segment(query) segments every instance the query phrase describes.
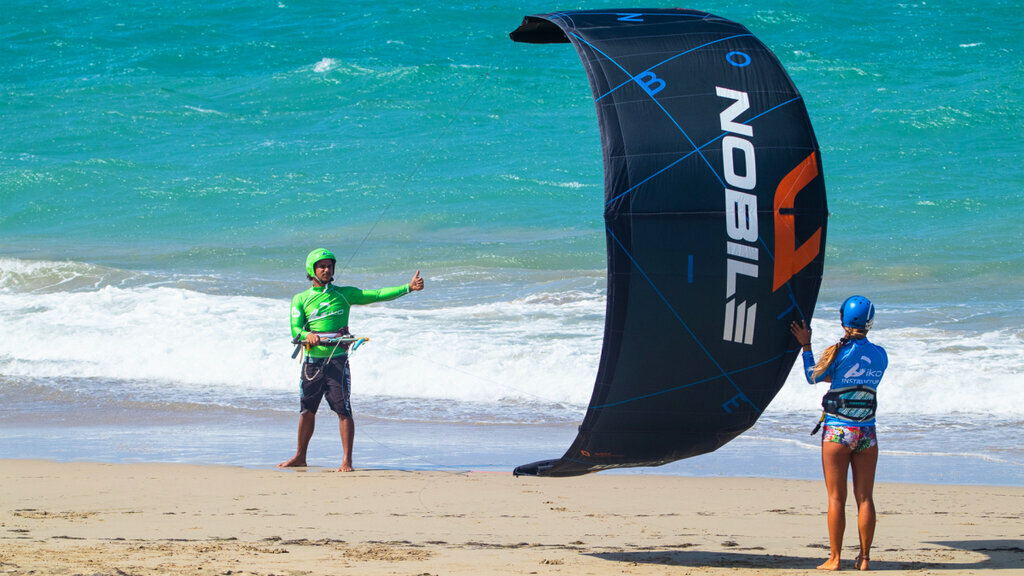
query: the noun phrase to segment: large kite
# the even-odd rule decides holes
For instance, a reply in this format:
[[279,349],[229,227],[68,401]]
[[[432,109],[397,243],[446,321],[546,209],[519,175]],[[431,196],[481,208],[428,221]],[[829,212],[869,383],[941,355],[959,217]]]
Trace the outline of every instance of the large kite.
[[811,320],[822,276],[827,210],[819,149],[801,96],[774,54],[742,25],[704,12],[676,8],[621,11],[574,11],[530,16],[510,35],[515,42],[573,44],[584,64],[596,104],[605,168],[605,218],[608,262],[607,309],[603,347],[593,396],[575,441],[561,458],[516,467],[516,475],[571,476],[615,467],[654,466],[713,451],[752,426],[786,380],[799,349],[788,330],[791,320]]

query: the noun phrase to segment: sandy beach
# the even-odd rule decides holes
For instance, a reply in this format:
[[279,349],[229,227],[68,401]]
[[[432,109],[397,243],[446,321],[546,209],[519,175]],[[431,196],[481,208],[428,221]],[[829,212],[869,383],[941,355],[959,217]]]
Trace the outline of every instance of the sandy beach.
[[[410,574],[725,574],[739,569],[752,574],[811,573],[827,553],[824,488],[821,482],[746,478],[693,478],[652,475],[594,475],[565,479],[516,478],[504,473],[361,470],[343,475],[318,468],[290,471],[168,464],[111,464],[2,460],[0,472],[0,574]],[[881,484],[875,489],[879,520],[871,567],[876,570],[937,574],[1024,574],[1024,487]],[[848,521],[845,566],[852,566],[857,538],[854,524]]]

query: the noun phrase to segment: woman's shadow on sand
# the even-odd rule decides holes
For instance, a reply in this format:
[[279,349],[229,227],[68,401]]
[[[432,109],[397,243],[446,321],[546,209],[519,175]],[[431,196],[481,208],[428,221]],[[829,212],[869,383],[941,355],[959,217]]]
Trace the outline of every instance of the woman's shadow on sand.
[[[703,567],[806,569],[813,569],[825,559],[820,553],[809,557],[760,553],[761,548],[726,551],[708,551],[679,549],[691,546],[685,544],[677,548],[670,547],[630,551],[591,553],[587,555],[611,561],[672,566]],[[925,542],[936,548],[900,549],[880,549],[879,556],[897,556],[903,553],[912,553],[917,556],[950,549],[958,549],[985,555],[985,559],[971,563],[915,561],[892,561],[881,559],[871,559],[871,569],[876,571],[919,570],[1019,569],[1024,563],[1024,540],[1000,540],[954,541]],[[844,568],[851,568],[856,552],[852,551],[849,559],[844,559]]]

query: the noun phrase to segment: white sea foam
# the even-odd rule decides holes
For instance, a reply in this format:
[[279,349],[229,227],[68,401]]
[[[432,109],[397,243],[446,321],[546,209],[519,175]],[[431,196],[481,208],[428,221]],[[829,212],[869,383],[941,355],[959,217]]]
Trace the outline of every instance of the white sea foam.
[[323,73],[328,71],[336,67],[338,63],[335,59],[329,58],[323,58],[314,65],[313,70],[318,73]]
[[41,378],[70,377],[134,380],[159,380],[186,386],[230,383],[242,386],[266,386],[286,363],[289,351],[267,336],[271,319],[287,313],[287,303],[252,297],[216,297],[193,291],[164,287],[119,288],[107,286],[95,291],[22,294],[0,293],[0,374]]
[[[198,386],[237,387],[240,393],[256,390],[294,390],[299,366],[290,356],[287,301],[260,297],[211,295],[191,290],[161,286],[105,287],[73,292],[0,290],[0,374],[41,379],[63,377],[162,381],[185,392]],[[493,402],[516,400],[585,405],[595,376],[601,337],[601,324],[579,320],[603,314],[603,301],[594,298],[542,303],[527,300],[427,310],[388,307],[387,303],[355,309],[351,329],[372,339],[352,358],[361,394]]]
[[[893,329],[876,329],[870,336],[872,341],[886,348],[889,359],[889,367],[879,388],[879,414],[988,414],[1005,417],[1020,417],[1024,411],[1018,400],[1024,381],[1024,372],[1020,360],[1024,347],[1019,330],[1007,329],[977,333],[935,328],[897,328]],[[801,373],[800,359],[781,391],[772,403],[771,410],[801,410],[818,406],[825,384],[809,386]],[[813,324],[815,357],[842,335],[835,322],[814,320]]]
[[[287,299],[212,294],[147,280],[145,276],[71,263],[38,263],[0,259],[0,375],[39,379],[68,377],[163,382],[170,393],[180,388],[184,400],[197,386],[242,394],[295,390],[299,365],[290,356]],[[411,300],[360,307],[353,311],[352,332],[372,338],[352,359],[356,390],[365,395],[463,401],[499,406],[504,403],[560,404],[579,411],[589,402],[600,354],[606,302],[598,292],[540,290],[522,298],[470,304],[448,304],[431,308],[410,308]],[[963,413],[1019,418],[1024,412],[1019,395],[1024,379],[1020,359],[1024,344],[1020,332],[1007,329],[973,333],[934,328],[877,328],[871,338],[888,349],[891,364],[880,390],[881,413],[945,415]],[[815,410],[825,385],[808,386],[797,365],[768,412]],[[840,335],[835,322],[814,320],[816,354]]]
[[210,114],[222,116],[228,116],[225,113],[215,110],[205,108],[198,106],[185,105],[184,108],[197,112],[205,114]]

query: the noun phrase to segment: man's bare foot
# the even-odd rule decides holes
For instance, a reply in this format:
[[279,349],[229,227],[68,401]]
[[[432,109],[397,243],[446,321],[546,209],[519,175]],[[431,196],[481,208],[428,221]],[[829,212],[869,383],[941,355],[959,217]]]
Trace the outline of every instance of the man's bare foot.
[[857,570],[866,571],[870,570],[869,564],[870,558],[866,555],[862,555],[857,556],[855,563],[855,567]]
[[305,458],[301,458],[296,456],[288,460],[277,465],[278,468],[297,467],[306,467],[307,465]]
[[840,561],[839,557],[830,557],[826,562],[816,567],[816,569],[821,570],[829,570],[834,571],[839,570],[840,566]]
[[350,472],[354,470],[351,464],[343,463],[337,470],[337,472]]

